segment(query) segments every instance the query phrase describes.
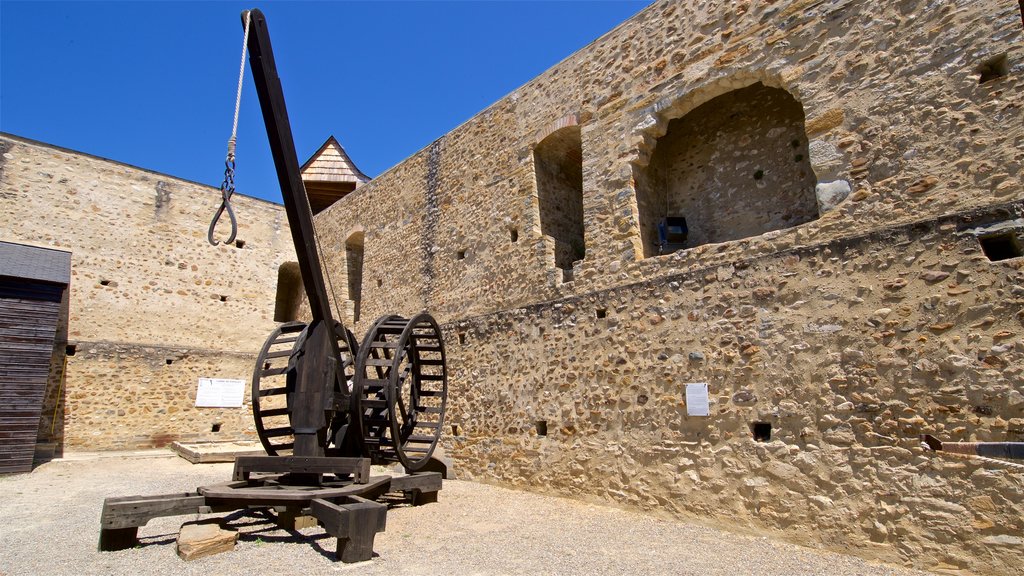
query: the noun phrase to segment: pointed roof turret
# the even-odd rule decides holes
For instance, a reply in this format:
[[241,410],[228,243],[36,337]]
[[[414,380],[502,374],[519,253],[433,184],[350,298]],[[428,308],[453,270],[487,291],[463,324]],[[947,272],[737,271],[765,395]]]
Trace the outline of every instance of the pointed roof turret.
[[334,136],[332,135],[325,142],[300,168],[300,173],[308,195],[312,211],[315,215],[371,179],[360,171]]

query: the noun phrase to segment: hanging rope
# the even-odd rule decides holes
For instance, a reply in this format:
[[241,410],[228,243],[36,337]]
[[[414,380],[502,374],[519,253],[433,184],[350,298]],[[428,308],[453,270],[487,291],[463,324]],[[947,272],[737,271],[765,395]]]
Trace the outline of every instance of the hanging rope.
[[247,50],[247,44],[250,28],[250,13],[246,10],[244,32],[234,113],[231,135],[228,141],[224,178],[220,188],[222,196],[222,202],[211,221],[208,231],[208,241],[215,246],[220,243],[214,239],[214,231],[221,216],[226,211],[230,221],[231,229],[229,237],[225,241],[226,245],[233,242],[237,233],[237,221],[230,200],[235,191],[234,177],[235,171],[235,157],[237,129],[244,76],[245,61]]

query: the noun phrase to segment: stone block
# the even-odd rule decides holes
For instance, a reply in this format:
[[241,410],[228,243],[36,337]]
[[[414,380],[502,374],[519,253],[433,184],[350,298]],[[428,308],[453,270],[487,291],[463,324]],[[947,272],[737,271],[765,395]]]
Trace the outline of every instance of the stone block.
[[176,553],[184,560],[192,560],[216,554],[233,550],[238,536],[236,531],[222,527],[219,519],[188,522],[182,525],[177,540]]
[[838,180],[831,182],[821,182],[816,185],[815,190],[820,213],[823,214],[834,209],[844,200],[848,197],[852,189],[849,183],[845,180]]

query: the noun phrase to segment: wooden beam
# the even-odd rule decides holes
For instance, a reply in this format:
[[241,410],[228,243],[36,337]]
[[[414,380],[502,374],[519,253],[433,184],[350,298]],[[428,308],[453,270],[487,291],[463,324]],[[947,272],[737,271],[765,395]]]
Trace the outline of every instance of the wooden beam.
[[326,532],[337,538],[336,559],[346,563],[365,561],[372,558],[374,540],[376,533],[385,531],[387,506],[379,503],[355,496],[349,496],[344,503],[338,504],[322,499],[312,500],[310,506],[312,514],[323,525]]

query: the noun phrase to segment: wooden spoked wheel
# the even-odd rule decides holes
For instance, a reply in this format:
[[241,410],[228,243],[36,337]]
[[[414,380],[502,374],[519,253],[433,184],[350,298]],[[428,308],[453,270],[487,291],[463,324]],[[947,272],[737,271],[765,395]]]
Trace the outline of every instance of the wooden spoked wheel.
[[[307,332],[307,324],[300,322],[293,322],[280,325],[267,339],[257,359],[253,375],[251,392],[254,423],[259,439],[269,456],[292,455],[294,439],[290,416],[291,408],[288,403],[289,393],[294,391],[297,364],[301,362],[297,353],[302,348]],[[347,387],[353,376],[355,351],[354,336],[336,321],[334,329],[343,364],[340,376],[344,377],[345,381],[336,381],[333,387],[336,398],[342,391],[341,386]],[[336,412],[332,415],[343,421],[348,414]],[[324,444],[328,441],[325,434]]]
[[441,433],[447,401],[447,374],[442,334],[435,320],[429,314],[420,314],[411,319],[395,316],[384,316],[374,324],[360,346],[356,364],[353,397],[359,401],[357,422],[361,423],[361,434],[366,451],[376,463],[399,462],[408,470],[415,471],[423,467],[432,455]]

